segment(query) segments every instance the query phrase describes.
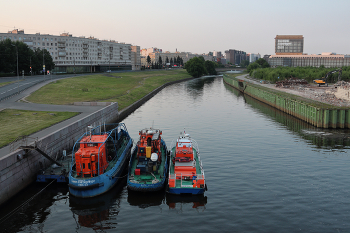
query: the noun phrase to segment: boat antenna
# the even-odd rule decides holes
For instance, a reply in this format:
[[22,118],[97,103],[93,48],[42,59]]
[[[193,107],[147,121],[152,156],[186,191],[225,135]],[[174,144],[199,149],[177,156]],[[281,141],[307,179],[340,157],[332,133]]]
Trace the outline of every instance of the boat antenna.
[[91,125],[89,126],[88,127],[90,131],[90,140],[91,142],[92,133],[92,129],[93,127]]

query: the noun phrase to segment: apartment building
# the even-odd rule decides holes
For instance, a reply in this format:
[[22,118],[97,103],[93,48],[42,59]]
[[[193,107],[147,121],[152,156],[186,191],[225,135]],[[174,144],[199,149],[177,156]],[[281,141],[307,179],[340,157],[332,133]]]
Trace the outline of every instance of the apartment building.
[[40,49],[44,49],[48,50],[52,57],[55,64],[55,69],[51,72],[61,73],[84,72],[101,72],[109,70],[132,70],[140,69],[140,60],[137,59],[140,53],[139,46],[134,46],[134,48],[129,44],[112,40],[102,40],[92,37],[87,37],[82,36],[78,37],[74,37],[68,33],[63,33],[58,36],[53,35],[36,33],[37,34],[25,34],[23,30],[16,29],[7,33],[0,33],[0,41],[8,39],[15,41],[21,41],[27,44],[32,50]]
[[166,62],[167,57],[170,63],[170,59],[177,59],[177,57],[180,57],[183,61],[184,64],[189,60],[192,58],[201,56],[206,60],[213,61],[214,57],[210,55],[204,54],[193,54],[189,52],[181,52],[175,51],[177,52],[171,52],[167,51],[162,53],[162,49],[154,48],[150,48],[146,49],[142,49],[141,52],[141,65],[147,67],[148,65],[147,60],[147,56],[150,56],[151,60],[151,64],[153,61],[153,63],[158,62],[160,57],[164,65]]

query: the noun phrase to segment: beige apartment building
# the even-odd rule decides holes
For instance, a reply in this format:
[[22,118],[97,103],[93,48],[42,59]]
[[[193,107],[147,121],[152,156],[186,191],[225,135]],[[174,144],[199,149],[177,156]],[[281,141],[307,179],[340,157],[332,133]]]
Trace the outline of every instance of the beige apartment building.
[[141,68],[140,51],[140,47],[113,40],[102,40],[92,37],[87,37],[82,36],[78,37],[73,37],[71,34],[63,33],[58,36],[53,35],[36,33],[37,34],[25,34],[23,30],[16,29],[7,33],[0,33],[0,41],[8,39],[15,41],[21,41],[27,44],[32,49],[44,49],[48,50],[52,57],[55,65],[54,73],[91,72],[103,72],[109,70],[115,71],[118,70],[138,70]]
[[166,59],[167,57],[170,62],[171,57],[174,61],[178,57],[182,58],[184,64],[189,60],[192,58],[202,56],[205,60],[214,61],[215,57],[205,54],[193,54],[189,52],[181,52],[175,51],[177,52],[172,53],[168,51],[162,53],[162,49],[154,48],[150,48],[146,49],[142,49],[141,52],[141,66],[143,66],[147,67],[148,65],[147,60],[147,56],[150,56],[151,60],[151,64],[152,62],[154,63],[159,61],[160,56],[164,65],[166,63]]

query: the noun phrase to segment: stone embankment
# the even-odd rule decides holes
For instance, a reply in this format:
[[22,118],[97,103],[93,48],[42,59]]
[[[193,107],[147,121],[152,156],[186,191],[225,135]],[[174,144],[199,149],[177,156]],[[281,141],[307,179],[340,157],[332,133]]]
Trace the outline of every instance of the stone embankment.
[[234,77],[224,73],[224,82],[232,86],[242,92],[256,99],[304,121],[314,126],[322,128],[350,128],[350,111],[349,96],[350,96],[348,84],[340,82],[334,85],[324,86],[319,87],[313,84],[302,84],[300,82],[296,85],[282,85],[270,84],[260,81],[252,79],[246,75],[242,76]]

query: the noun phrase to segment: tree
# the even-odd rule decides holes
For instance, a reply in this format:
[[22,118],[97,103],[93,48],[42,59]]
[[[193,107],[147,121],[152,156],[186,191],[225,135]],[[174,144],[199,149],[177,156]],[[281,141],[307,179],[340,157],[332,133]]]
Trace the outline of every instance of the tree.
[[270,67],[270,66],[266,60],[262,58],[259,59],[255,62],[257,63],[262,67],[260,68],[265,68]]
[[173,62],[173,58],[171,58],[170,60],[170,64],[172,67],[174,63]]
[[247,60],[243,60],[242,62],[241,60],[240,67],[247,67],[249,65],[249,61]]
[[151,59],[149,55],[147,56],[147,60],[148,66],[151,62]]
[[205,61],[204,65],[208,73],[208,74],[212,75],[216,75],[217,74],[216,69],[215,70],[216,64],[214,62],[210,61]]
[[[33,74],[34,73],[41,71],[43,67],[43,52],[39,49],[34,51],[29,48],[27,44],[19,41],[14,42],[9,39],[0,42],[0,72],[17,74],[17,51],[18,53],[18,66],[19,76],[22,71],[27,74],[31,71],[30,67],[32,67]],[[52,70],[54,67],[54,63],[52,58],[50,54],[47,50],[44,50],[44,58],[45,62],[46,70]]]
[[194,77],[199,77],[203,75],[203,74],[207,74],[207,71],[204,65],[203,58],[203,60],[197,57],[195,57],[186,62],[185,67],[185,68],[190,75]]
[[169,60],[167,56],[166,57],[166,63],[169,63]]
[[162,60],[162,59],[160,55],[159,58],[158,62],[160,65],[161,67],[163,63]]
[[[45,64],[45,71],[54,69],[54,63],[52,58],[50,54],[46,49],[42,50],[38,48],[34,51],[34,55],[31,61],[32,61],[32,65],[33,73],[38,73],[42,71],[43,69],[43,65]],[[44,64],[43,63],[44,61]]]

